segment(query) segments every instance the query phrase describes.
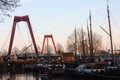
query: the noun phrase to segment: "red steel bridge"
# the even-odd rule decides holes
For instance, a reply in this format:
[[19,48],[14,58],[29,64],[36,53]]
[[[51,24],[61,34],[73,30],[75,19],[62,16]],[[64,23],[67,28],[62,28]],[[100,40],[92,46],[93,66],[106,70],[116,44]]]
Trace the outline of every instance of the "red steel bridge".
[[[35,51],[36,55],[38,55],[38,50],[36,44],[36,43],[32,29],[31,22],[30,24],[29,16],[27,15],[25,16],[15,16],[14,19],[12,29],[10,40],[8,52],[8,55],[12,54],[11,53],[13,43],[14,39],[15,32],[16,26],[17,23],[23,21],[27,23],[28,27],[28,28],[30,32],[31,37]],[[54,48],[56,54],[57,52],[57,50],[55,45],[54,40],[52,35],[44,35],[44,38],[42,48],[41,54],[43,54],[44,50],[44,48],[45,42],[47,38],[51,38],[52,40],[52,41]]]

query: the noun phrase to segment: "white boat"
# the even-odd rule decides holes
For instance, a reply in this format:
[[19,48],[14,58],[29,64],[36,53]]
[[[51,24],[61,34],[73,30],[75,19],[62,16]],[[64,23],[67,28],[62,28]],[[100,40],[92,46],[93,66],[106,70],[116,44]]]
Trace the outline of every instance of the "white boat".
[[76,69],[76,72],[83,74],[86,73],[90,73],[90,74],[98,72],[105,72],[105,71],[104,67],[103,69],[91,68],[88,66],[84,64],[79,65]]

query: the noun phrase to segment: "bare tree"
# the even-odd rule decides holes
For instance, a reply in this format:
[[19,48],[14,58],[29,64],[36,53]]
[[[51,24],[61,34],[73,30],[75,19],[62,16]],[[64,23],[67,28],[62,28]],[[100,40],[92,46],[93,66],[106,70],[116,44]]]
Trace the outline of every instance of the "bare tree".
[[87,42],[87,36],[86,32],[84,32],[82,28],[80,29],[78,29],[77,32],[77,36],[78,36],[77,40],[78,48],[78,52],[82,54],[83,56],[87,51],[87,45],[88,47]]
[[56,44],[56,45],[58,53],[60,53],[64,52],[64,50],[63,46],[59,43]]
[[19,5],[20,0],[0,0],[0,15],[2,15],[10,17],[10,13],[8,12],[11,12],[15,10],[15,8],[16,8],[21,5]]
[[[78,28],[76,31],[77,41],[77,51],[80,53],[82,53],[82,41],[84,41],[85,43],[86,39],[86,34],[87,33],[83,32],[84,40],[82,40],[82,36],[81,29]],[[75,33],[73,32],[68,38],[67,45],[67,49],[68,51],[73,52],[74,52],[74,48],[75,44],[74,46],[75,42]],[[72,50],[73,51],[71,51],[71,50]]]
[[93,36],[93,49],[94,53],[96,53],[101,49],[102,43],[102,37],[98,34],[94,33]]
[[[89,50],[88,38],[87,33],[83,31],[83,32],[80,31],[82,30],[78,28],[77,31],[77,47],[78,53],[82,53],[83,55],[83,47],[84,47],[85,53],[88,53],[90,49]],[[98,53],[96,52],[101,48],[102,44],[102,42],[101,38],[102,40],[101,36],[95,33],[93,33],[93,49],[94,53]],[[67,46],[67,50],[70,52],[74,52],[74,48],[75,36],[73,32],[70,36],[68,36]],[[84,39],[83,37],[84,35]],[[82,35],[82,33],[83,33],[83,34]]]
[[74,37],[72,33],[68,38],[67,43],[67,50],[68,52],[72,52],[73,54],[74,50]]

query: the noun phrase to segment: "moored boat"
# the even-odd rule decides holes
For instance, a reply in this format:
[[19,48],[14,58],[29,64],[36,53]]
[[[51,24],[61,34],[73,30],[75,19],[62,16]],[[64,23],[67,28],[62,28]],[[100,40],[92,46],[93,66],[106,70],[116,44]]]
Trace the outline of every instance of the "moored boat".
[[108,79],[106,80],[110,79],[109,80],[115,79],[113,80],[119,80],[120,78],[120,69],[118,68],[114,68],[110,69],[112,68],[107,68],[99,69],[91,68],[84,64],[82,64],[78,66],[72,74],[73,76],[78,77],[86,77],[91,78],[96,80],[97,79]]

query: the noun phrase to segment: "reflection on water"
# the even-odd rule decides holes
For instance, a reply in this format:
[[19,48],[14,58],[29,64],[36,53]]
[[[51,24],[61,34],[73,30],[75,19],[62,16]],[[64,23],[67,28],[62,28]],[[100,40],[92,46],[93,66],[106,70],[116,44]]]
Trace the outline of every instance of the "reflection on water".
[[[60,78],[58,75],[57,77],[51,77],[52,76],[48,77],[47,75],[39,75],[39,74],[9,74],[9,73],[8,74],[2,74],[0,75],[0,80],[83,80],[83,79],[81,79],[79,78],[80,79],[68,78],[68,77],[66,77],[65,76],[63,77],[62,75]],[[85,79],[84,80],[85,80]]]
[[58,77],[52,78],[54,77],[48,77],[45,75],[41,75],[27,74],[1,74],[0,76],[0,80],[64,80],[64,77]]

